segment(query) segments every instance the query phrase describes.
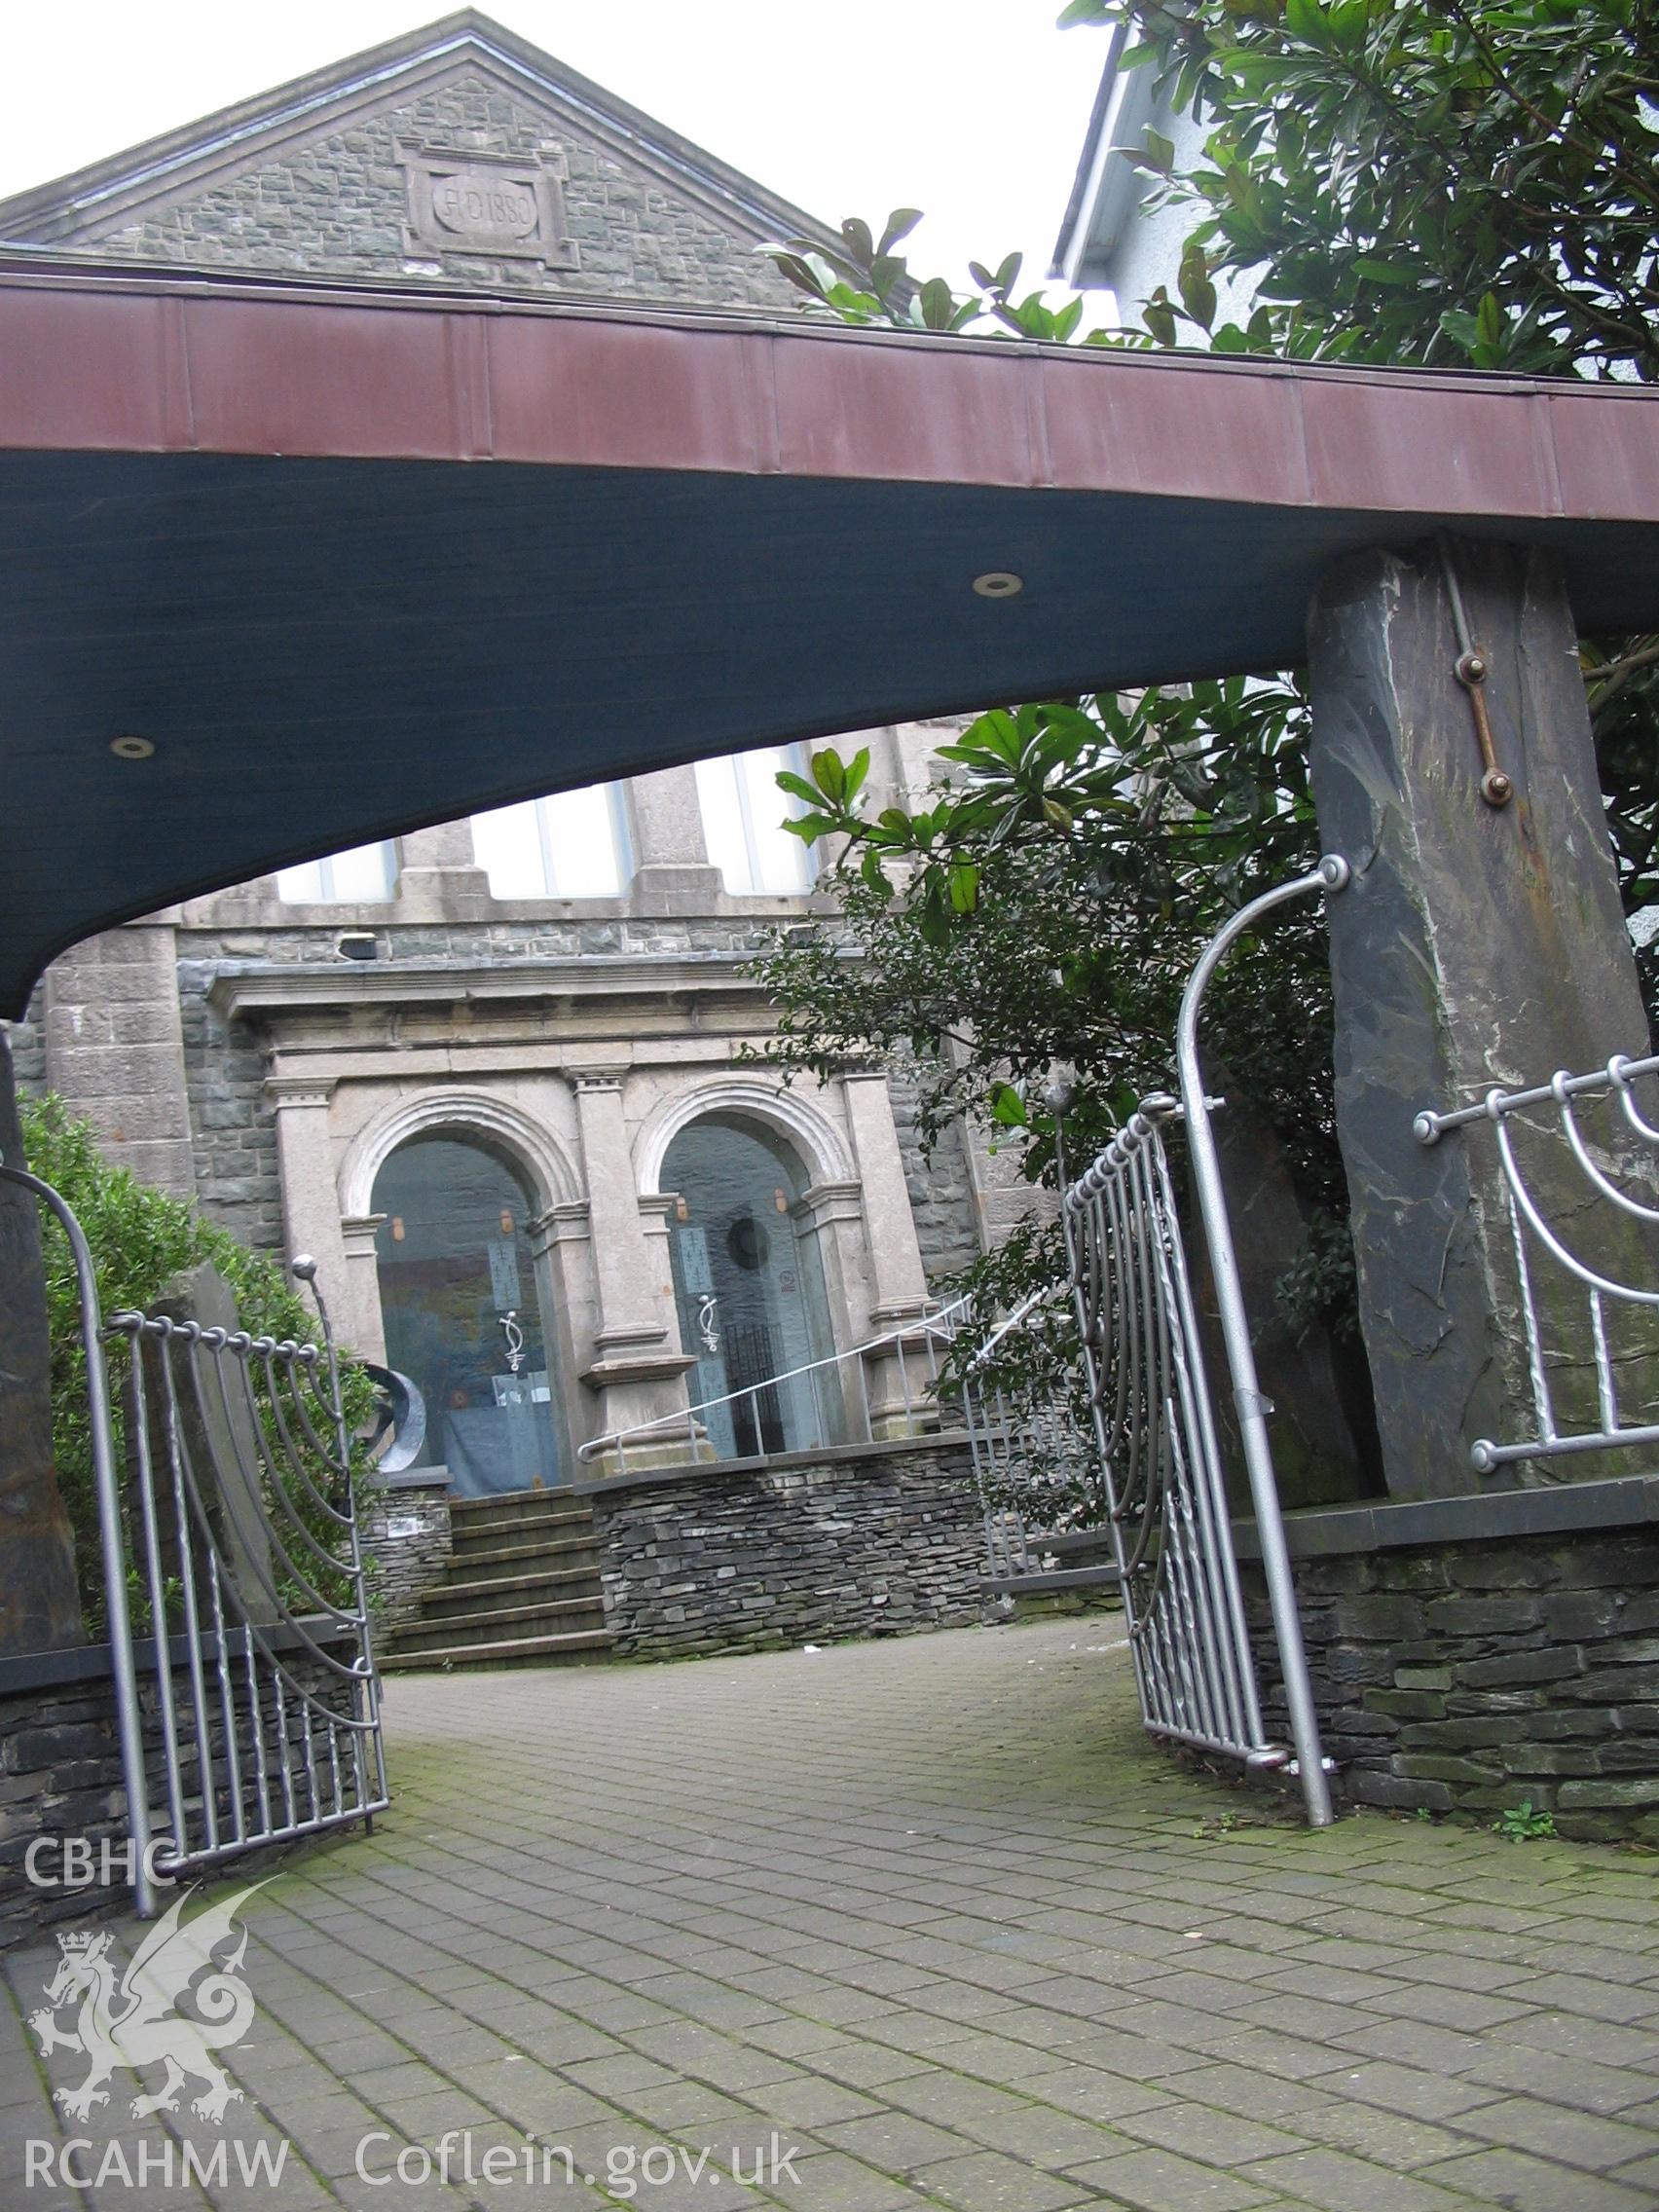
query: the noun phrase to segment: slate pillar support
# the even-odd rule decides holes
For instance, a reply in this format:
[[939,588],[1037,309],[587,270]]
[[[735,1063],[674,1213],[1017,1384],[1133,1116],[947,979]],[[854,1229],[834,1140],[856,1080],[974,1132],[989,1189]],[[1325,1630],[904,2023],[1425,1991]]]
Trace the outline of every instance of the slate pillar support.
[[[0,1183],[0,1657],[63,1648],[83,1641],[73,1537],[56,1481],[53,1445],[50,1378],[51,1354],[37,1199],[18,1187]],[[9,1036],[0,1025],[0,1151],[9,1164],[24,1166]]]
[[[1450,1495],[1547,1479],[1515,1469],[1477,1477],[1468,1458],[1473,1439],[1535,1434],[1496,1146],[1484,1126],[1424,1149],[1412,1133],[1417,1111],[1472,1103],[1493,1085],[1516,1088],[1647,1051],[1647,1030],[1603,812],[1572,616],[1556,560],[1541,549],[1449,541],[1472,637],[1488,664],[1487,695],[1498,764],[1515,788],[1508,805],[1488,804],[1470,701],[1456,673],[1458,647],[1440,546],[1354,556],[1324,580],[1311,608],[1312,780],[1323,847],[1350,861],[1353,886],[1329,905],[1335,993],[1337,1117],[1352,1205],[1363,1333],[1373,1373],[1388,1491],[1401,1496]],[[1541,1197],[1550,1212],[1583,1200],[1564,1155],[1545,1164]],[[1556,1463],[1547,1480],[1609,1472],[1602,1455]]]

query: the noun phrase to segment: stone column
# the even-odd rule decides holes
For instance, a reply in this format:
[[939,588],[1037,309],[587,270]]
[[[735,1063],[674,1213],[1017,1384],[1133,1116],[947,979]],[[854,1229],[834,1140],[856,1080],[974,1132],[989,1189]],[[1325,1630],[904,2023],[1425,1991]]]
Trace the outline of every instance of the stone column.
[[[803,1242],[813,1244],[822,1269],[833,1334],[839,1344],[849,1347],[864,1342],[874,1332],[869,1318],[872,1297],[861,1188],[857,1181],[841,1181],[812,1186],[793,1209]],[[865,1441],[866,1414],[866,1393],[871,1380],[859,1361],[843,1361],[837,1370],[844,1432],[832,1441],[854,1443]]]
[[[1338,1124],[1350,1192],[1364,1335],[1375,1385],[1388,1490],[1398,1495],[1443,1495],[1540,1479],[1514,1471],[1478,1478],[1468,1460],[1472,1440],[1535,1434],[1500,1173],[1491,1130],[1480,1126],[1424,1149],[1412,1133],[1415,1113],[1474,1103],[1490,1087],[1519,1088],[1647,1051],[1647,1030],[1607,838],[1570,609],[1555,559],[1541,550],[1459,543],[1451,548],[1473,640],[1490,669],[1486,689],[1499,767],[1515,787],[1508,805],[1487,804],[1470,702],[1455,672],[1459,649],[1440,556],[1432,544],[1406,558],[1379,550],[1346,562],[1323,583],[1311,610],[1312,778],[1323,845],[1353,865],[1352,888],[1331,902]],[[1546,1208],[1584,1200],[1584,1186],[1559,1173]],[[1550,1479],[1608,1471],[1588,1459],[1558,1461]]]
[[387,1364],[386,1340],[379,1286],[377,1233],[387,1217],[383,1213],[342,1218],[340,1228],[345,1264],[340,1292],[340,1310],[337,1324],[343,1342],[367,1362]]
[[88,939],[55,960],[45,977],[45,1048],[47,1080],[72,1112],[92,1123],[105,1158],[131,1170],[140,1181],[185,1198],[195,1196],[194,1157],[185,1073],[173,928],[167,923],[145,920]]
[[[925,1312],[930,1302],[886,1075],[879,1070],[850,1071],[843,1079],[849,1125],[862,1190],[871,1292],[869,1322],[877,1333],[902,1331]],[[937,1423],[930,1404],[922,1395],[927,1371],[906,1346],[866,1360],[872,1429],[877,1438],[912,1433]]]
[[347,1252],[338,1199],[329,1113],[334,1082],[324,1079],[276,1075],[268,1078],[265,1089],[274,1102],[286,1249],[289,1259],[307,1252],[318,1262],[318,1282],[342,1338],[349,1289]]
[[578,1457],[580,1448],[603,1426],[584,1391],[575,1386],[599,1357],[594,1340],[599,1325],[591,1259],[591,1224],[585,1199],[558,1203],[527,1224],[544,1327],[548,1334],[549,1372],[558,1376],[556,1418],[562,1424],[561,1437],[571,1481],[590,1480],[600,1471]]
[[[666,1289],[654,1269],[632,1164],[619,1072],[598,1070],[572,1074],[587,1195],[595,1302],[594,1358],[579,1379],[600,1397],[600,1432],[618,1429],[684,1410],[688,1405],[683,1377],[693,1361],[680,1350],[671,1285]],[[594,1472],[620,1471],[613,1460],[593,1461]],[[645,1454],[628,1448],[627,1464],[645,1464]],[[683,1456],[682,1447],[663,1456]]]
[[[53,1445],[50,1382],[51,1354],[37,1201],[31,1194],[0,1182],[0,1657],[63,1648],[83,1641],[73,1536],[56,1481]],[[8,1164],[24,1166],[9,1035],[0,1024],[0,1153]]]
[[630,905],[643,914],[711,910],[723,887],[719,869],[710,865],[704,832],[694,766],[686,764],[631,779],[627,787],[632,818],[635,872],[629,895]]

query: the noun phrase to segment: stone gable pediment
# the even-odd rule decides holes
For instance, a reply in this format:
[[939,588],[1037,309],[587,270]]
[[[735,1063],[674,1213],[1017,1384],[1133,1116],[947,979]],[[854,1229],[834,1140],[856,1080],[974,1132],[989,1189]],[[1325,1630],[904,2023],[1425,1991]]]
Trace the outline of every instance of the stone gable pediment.
[[783,236],[827,235],[811,218],[471,11],[76,175],[0,204],[0,239],[97,257],[213,269],[428,281],[790,313],[798,298],[756,247]]

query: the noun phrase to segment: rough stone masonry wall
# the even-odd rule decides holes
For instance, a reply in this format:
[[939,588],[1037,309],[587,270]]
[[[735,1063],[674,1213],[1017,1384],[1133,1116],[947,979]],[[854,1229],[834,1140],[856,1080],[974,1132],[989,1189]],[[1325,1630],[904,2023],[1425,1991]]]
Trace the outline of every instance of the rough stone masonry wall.
[[606,1617],[619,1655],[663,1658],[760,1649],[871,1635],[889,1635],[977,1621],[981,1611],[982,1541],[966,1440],[943,1438],[666,1472],[595,1486],[590,1497],[601,1546]]
[[44,986],[37,984],[24,1016],[18,1022],[8,1024],[17,1088],[21,1095],[36,1095],[46,1088],[46,1063],[44,1026]]
[[902,1067],[890,1072],[890,1087],[896,1126],[924,1271],[930,1282],[969,1266],[980,1254],[965,1140],[959,1124],[943,1129],[929,1152],[923,1151],[918,1126],[917,1080]]
[[[1524,1799],[1552,1814],[1559,1831],[1577,1838],[1659,1840],[1659,1528],[1598,1529],[1295,1558],[1294,1568],[1325,1750],[1341,1766],[1341,1790],[1355,1803],[1472,1815],[1487,1823]],[[1259,1567],[1245,1562],[1246,1592],[1272,1735],[1289,1736]]]
[[[260,1040],[247,1022],[227,1022],[204,996],[215,971],[211,961],[200,957],[201,941],[180,932],[178,973],[181,1036],[194,1156],[197,1197],[203,1212],[254,1250],[277,1251],[282,1247],[282,1208],[275,1113],[265,1089],[268,1063]],[[317,957],[323,957],[322,937],[330,954],[339,932],[318,934]]]
[[125,1803],[111,1686],[108,1678],[0,1693],[0,1948],[22,1939],[42,1926],[110,1904],[108,1892],[36,1889],[25,1876],[25,1858],[36,1837],[120,1842]]

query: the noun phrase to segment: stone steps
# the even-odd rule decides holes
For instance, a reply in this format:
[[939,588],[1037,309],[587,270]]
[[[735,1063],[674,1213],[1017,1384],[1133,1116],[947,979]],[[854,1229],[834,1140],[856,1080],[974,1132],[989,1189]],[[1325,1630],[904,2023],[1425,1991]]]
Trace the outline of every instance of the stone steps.
[[451,1509],[452,1554],[441,1581],[422,1594],[419,1614],[396,1630],[384,1665],[387,1672],[588,1662],[609,1651],[612,1640],[605,1622],[598,1546],[588,1504],[561,1493],[522,1492],[498,1497],[455,1501]]
[[[582,1596],[594,1586],[594,1575],[588,1567],[564,1567],[538,1571],[483,1575],[462,1580],[457,1573],[458,1563],[453,1563],[446,1580],[422,1596],[422,1607],[446,1606],[451,1601],[465,1598],[503,1602],[510,1596],[517,1599],[534,1590]],[[468,1576],[476,1561],[464,1562]]]
[[396,1653],[380,1662],[383,1673],[408,1673],[445,1669],[481,1670],[512,1666],[584,1665],[608,1652],[613,1641],[609,1631],[599,1631],[525,1638],[482,1644],[451,1646],[406,1654]]
[[451,1505],[452,1529],[458,1535],[503,1523],[541,1525],[558,1520],[586,1521],[592,1516],[586,1502],[560,1492],[520,1491],[486,1498],[454,1500]]
[[524,1542],[550,1543],[579,1541],[591,1536],[591,1517],[561,1514],[498,1520],[457,1528],[452,1521],[452,1547],[460,1555]]
[[597,1539],[591,1535],[539,1541],[533,1537],[525,1541],[496,1548],[452,1550],[452,1568],[470,1576],[478,1570],[501,1567],[510,1569],[526,1561],[560,1560],[572,1567],[589,1559],[597,1570],[598,1553]]
[[503,1640],[591,1632],[604,1629],[604,1602],[596,1595],[540,1603],[471,1607],[452,1605],[433,1611],[400,1632],[397,1641],[398,1656],[489,1643]]

